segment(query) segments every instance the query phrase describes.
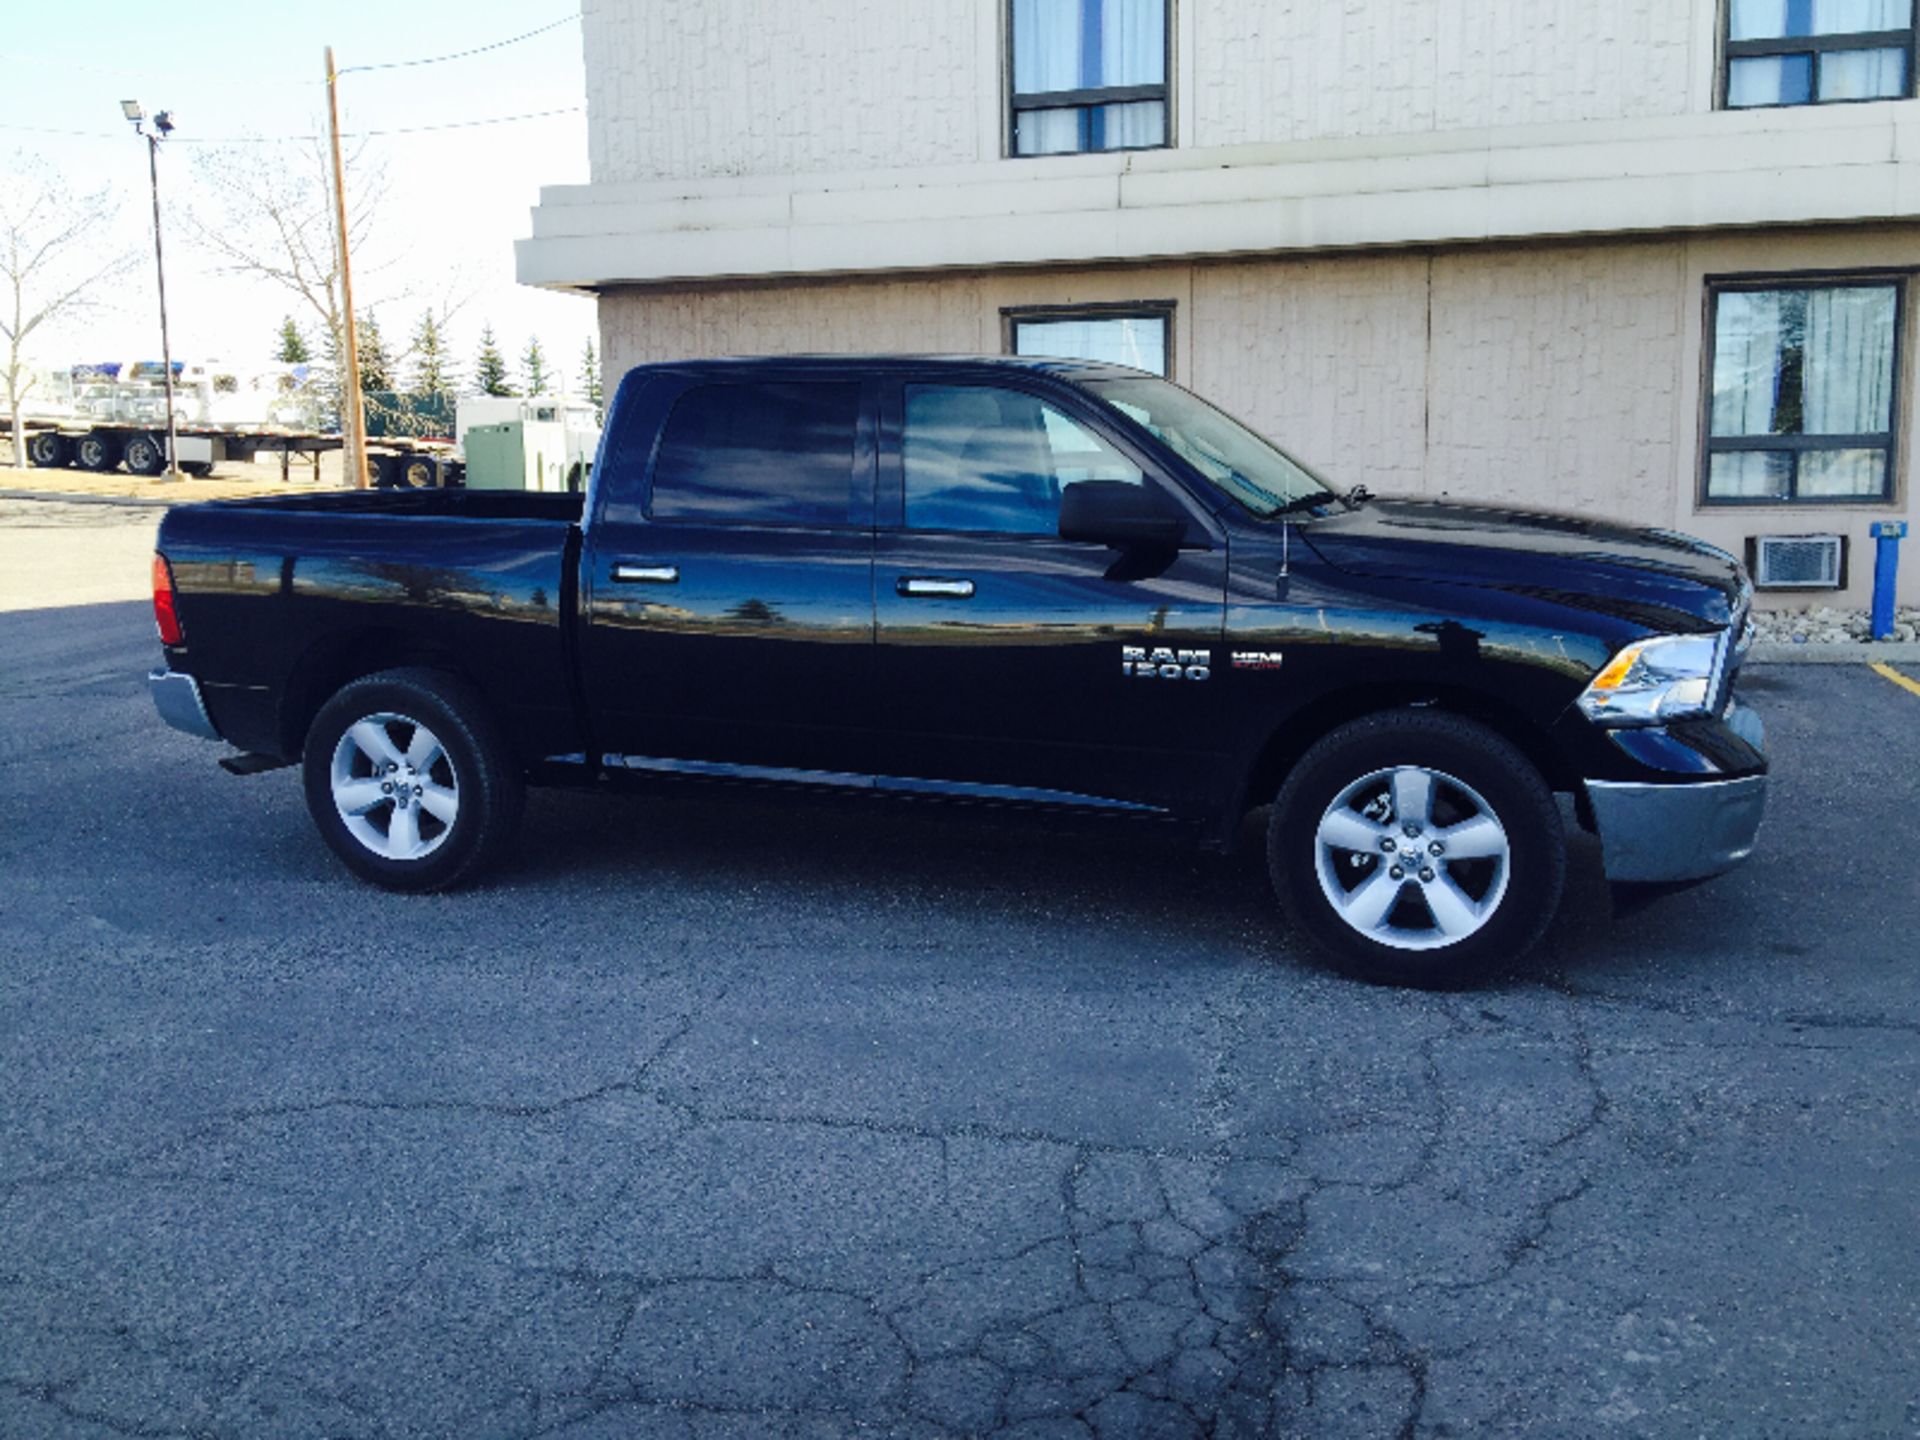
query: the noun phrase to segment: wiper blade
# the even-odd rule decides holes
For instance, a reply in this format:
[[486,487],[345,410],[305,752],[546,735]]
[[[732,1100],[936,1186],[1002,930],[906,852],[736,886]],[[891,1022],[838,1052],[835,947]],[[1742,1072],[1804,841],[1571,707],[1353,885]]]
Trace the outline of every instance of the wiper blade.
[[1298,496],[1284,502],[1270,513],[1275,516],[1284,515],[1332,503],[1339,498],[1329,491]]

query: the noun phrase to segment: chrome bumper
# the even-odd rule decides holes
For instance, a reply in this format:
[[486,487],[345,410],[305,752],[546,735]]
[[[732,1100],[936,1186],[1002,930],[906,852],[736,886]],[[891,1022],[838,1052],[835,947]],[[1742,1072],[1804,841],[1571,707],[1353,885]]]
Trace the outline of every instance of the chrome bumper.
[[148,679],[151,694],[161,718],[171,727],[203,739],[218,740],[222,738],[210,718],[203,702],[197,681],[190,676],[164,669],[150,672]]
[[1673,882],[1705,878],[1732,868],[1751,854],[1765,809],[1766,775],[1756,775],[1740,779],[1670,784],[1588,782],[1586,787],[1603,850],[1604,869],[1609,880],[1623,882]]

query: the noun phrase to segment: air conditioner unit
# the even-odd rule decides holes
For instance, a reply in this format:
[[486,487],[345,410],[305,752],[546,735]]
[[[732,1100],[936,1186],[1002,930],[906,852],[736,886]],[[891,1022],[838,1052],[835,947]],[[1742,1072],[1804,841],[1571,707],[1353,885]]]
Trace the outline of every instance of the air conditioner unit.
[[1747,561],[1757,589],[1840,589],[1846,584],[1846,540],[1840,534],[1750,536],[1747,540]]

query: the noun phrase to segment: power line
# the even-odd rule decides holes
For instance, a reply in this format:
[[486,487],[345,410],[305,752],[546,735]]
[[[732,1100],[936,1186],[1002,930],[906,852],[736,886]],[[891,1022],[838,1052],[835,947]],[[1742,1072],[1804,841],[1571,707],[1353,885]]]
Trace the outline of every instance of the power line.
[[580,16],[577,11],[529,32],[486,45],[444,55],[345,67],[336,73],[343,76],[354,73],[421,66],[459,60],[486,53],[522,42],[578,20]]

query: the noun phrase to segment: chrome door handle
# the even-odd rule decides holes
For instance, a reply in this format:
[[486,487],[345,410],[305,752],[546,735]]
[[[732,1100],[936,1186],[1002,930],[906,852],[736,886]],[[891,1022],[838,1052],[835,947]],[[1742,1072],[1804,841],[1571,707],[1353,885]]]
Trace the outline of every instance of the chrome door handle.
[[677,582],[679,575],[678,567],[669,565],[645,565],[626,563],[617,563],[613,566],[612,577],[615,582],[672,584]]
[[896,589],[898,594],[905,597],[971,598],[976,588],[971,580],[927,577],[901,577],[897,582]]

